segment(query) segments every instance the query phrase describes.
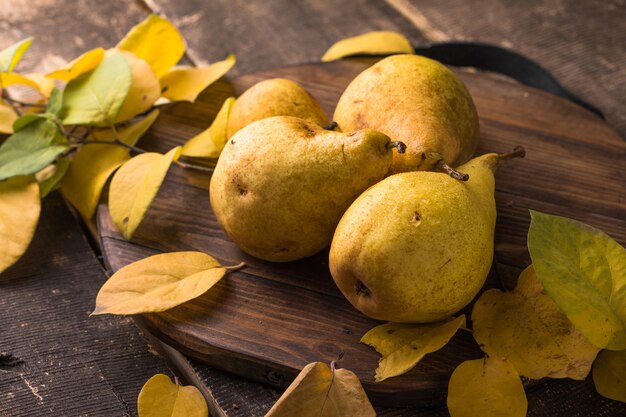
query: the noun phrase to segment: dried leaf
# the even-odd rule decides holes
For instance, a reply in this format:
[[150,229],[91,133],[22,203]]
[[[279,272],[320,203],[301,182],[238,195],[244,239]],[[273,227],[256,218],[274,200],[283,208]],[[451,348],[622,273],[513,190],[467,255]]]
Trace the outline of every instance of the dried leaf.
[[626,402],[626,350],[618,351],[612,351],[604,350],[598,356],[593,366],[593,379],[597,392],[604,397],[623,402]]
[[148,110],[161,94],[159,82],[147,62],[126,51],[120,50],[116,50],[126,58],[131,70],[131,76],[132,80],[130,89],[114,122],[120,122],[128,120],[135,116]]
[[185,50],[185,42],[178,30],[173,24],[166,19],[155,15],[150,15],[144,21],[132,28],[124,38],[118,43],[117,48],[131,52],[148,63],[157,77],[161,77],[182,58]]
[[447,344],[460,327],[465,326],[465,316],[461,315],[442,322],[426,324],[388,323],[373,328],[362,337],[361,342],[373,347],[383,356],[376,371],[375,380],[379,382],[391,377],[403,374],[414,368],[426,354],[437,351]]
[[40,198],[38,185],[33,176],[18,176],[0,182],[0,273],[12,265],[21,257],[28,247],[33,237],[36,227],[40,212]]
[[496,289],[487,290],[474,305],[472,316],[474,336],[484,352],[493,357],[506,357],[515,367],[521,375],[534,379],[540,379],[545,377],[560,378],[585,379],[599,350],[586,339],[560,310],[551,298],[546,295],[533,270],[530,265],[520,276],[517,286],[514,291],[505,293]]
[[[90,219],[95,212],[103,188],[111,174],[121,165],[129,159],[129,150],[119,146],[103,144],[89,144],[83,146],[75,155],[67,173],[61,184],[61,189],[63,194],[85,219]],[[117,135],[121,141],[131,146],[135,145],[138,140],[148,129],[159,115],[158,109],[154,111],[144,118],[134,124],[119,130]],[[104,131],[96,131],[91,135],[90,140],[114,142],[116,137],[115,132],[109,129]]]
[[332,369],[324,363],[314,362],[305,366],[297,377],[264,417],[356,417],[372,417],[376,415],[359,380],[354,373],[346,369]]
[[108,51],[104,58],[94,70],[85,73],[69,82],[64,90],[62,115],[64,124],[70,125],[77,124],[100,125],[104,124],[111,125],[116,119],[131,87],[132,78],[130,65],[123,54],[112,51]]
[[59,188],[62,180],[69,168],[71,160],[67,157],[61,158],[55,163],[45,168],[36,174],[36,178],[39,184],[40,192],[40,197],[43,199],[51,192]]
[[50,73],[46,74],[47,78],[68,82],[87,72],[91,71],[98,66],[104,57],[104,48],[96,48],[81,55],[63,67]]
[[136,156],[124,164],[116,173],[111,182],[109,196],[109,211],[114,222],[125,238],[129,240],[139,225],[157,193],[172,162],[177,159],[182,148],[176,147],[164,155],[157,153],[144,153]]
[[228,120],[232,106],[235,101],[233,97],[226,99],[212,123],[210,127],[194,137],[188,140],[184,145],[182,149],[182,155],[190,157],[211,158],[218,158],[227,141],[227,128]]
[[4,73],[8,73],[12,72],[14,68],[21,59],[23,55],[29,48],[32,42],[32,38],[29,37],[12,45],[5,49],[0,52],[0,72]]
[[221,279],[229,269],[237,268],[241,266],[229,268],[221,266],[217,260],[206,254],[199,252],[173,252],[151,256],[123,267],[107,280],[98,293],[93,314],[119,314],[126,315],[165,311],[202,295]]
[[193,386],[180,386],[171,382],[170,378],[163,374],[157,374],[150,378],[143,387],[139,395],[137,403],[138,409],[138,417],[208,417],[208,408],[205,399],[197,388]]
[[162,77],[160,80],[163,96],[173,101],[187,101],[194,102],[197,97],[201,92],[228,72],[235,64],[236,60],[235,55],[231,54],[224,60],[202,67],[178,67],[173,69]]
[[409,54],[414,54],[415,52],[411,44],[408,39],[399,33],[390,31],[373,31],[357,36],[340,40],[331,46],[322,57],[322,61],[326,62],[335,60],[352,55],[385,55],[402,53]]
[[527,401],[524,389],[516,369],[512,364],[504,359],[491,357],[482,359],[466,361],[460,364],[454,371],[449,382],[447,404],[451,417],[482,417],[486,416],[509,417],[525,417],[527,412]]
[[6,134],[10,134],[14,132],[13,128],[13,124],[18,118],[17,114],[12,107],[0,100],[0,133]]
[[537,276],[546,292],[585,337],[597,347],[618,350],[626,349],[626,250],[602,231],[571,219],[531,211],[531,224],[528,236],[528,246]]
[[68,148],[67,139],[59,134],[58,128],[54,123],[46,119],[40,119],[29,124],[12,135],[0,145],[0,180],[19,175],[28,175],[36,173],[51,163],[63,152]]

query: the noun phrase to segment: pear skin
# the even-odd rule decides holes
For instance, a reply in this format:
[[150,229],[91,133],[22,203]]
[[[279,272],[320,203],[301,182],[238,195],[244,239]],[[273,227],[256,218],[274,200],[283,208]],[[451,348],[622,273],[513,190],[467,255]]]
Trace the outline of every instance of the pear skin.
[[437,61],[417,55],[396,55],[385,58],[361,73],[347,86],[336,107],[334,118],[342,131],[352,131],[365,128],[371,128],[386,134],[393,140],[404,142],[407,146],[407,153],[394,156],[391,173],[419,170],[436,170],[441,162],[455,167],[469,160],[475,152],[479,138],[479,126],[476,108],[467,89],[454,73]]
[[289,116],[298,117],[320,126],[326,126],[329,118],[319,103],[312,95],[296,82],[280,78],[275,78],[262,81],[254,85],[244,92],[234,103],[230,115],[226,133],[229,138],[242,128],[257,120],[275,116]]
[[425,323],[446,319],[469,303],[475,296],[483,285],[492,265],[496,216],[494,193],[494,169],[504,156],[488,154],[471,160],[458,169],[469,174],[469,181],[459,181],[443,173],[418,171],[392,175],[367,190],[348,209],[339,223],[332,242],[329,264],[331,273],[339,289],[354,306],[369,317],[385,321]]
[[244,251],[256,257],[269,261],[286,262],[310,256],[329,246],[336,226],[345,210],[367,188],[384,178],[391,164],[393,143],[383,134],[367,129],[347,134],[324,129],[313,123],[291,116],[277,116],[256,121],[237,132],[227,143],[218,161],[210,183],[210,202],[219,223],[228,236]]

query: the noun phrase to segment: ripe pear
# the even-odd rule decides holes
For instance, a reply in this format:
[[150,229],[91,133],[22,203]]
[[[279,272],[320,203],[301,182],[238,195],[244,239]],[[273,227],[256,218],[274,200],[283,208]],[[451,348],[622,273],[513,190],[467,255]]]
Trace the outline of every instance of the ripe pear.
[[479,138],[479,123],[476,109],[468,90],[452,71],[437,61],[417,55],[394,55],[384,59],[360,73],[348,86],[342,95],[336,107],[334,119],[342,131],[351,131],[364,128],[371,128],[385,133],[393,140],[405,142],[408,151],[402,155],[395,155],[391,173],[419,170],[434,170],[457,166],[469,160],[475,152]]
[[262,81],[254,85],[243,93],[232,106],[227,128],[227,134],[229,138],[242,128],[257,120],[274,116],[289,116],[298,117],[321,126],[328,125],[328,117],[319,103],[312,95],[296,82],[280,78],[275,78]]
[[423,323],[443,320],[467,305],[483,285],[492,264],[496,210],[494,198],[494,170],[502,160],[515,156],[523,156],[523,149],[519,148],[509,154],[499,155],[491,153],[473,159],[458,169],[469,174],[469,181],[463,182],[439,172],[408,172],[389,176],[366,191],[351,205],[338,224],[330,250],[330,271],[339,289],[354,306],[368,316],[380,320]]
[[244,251],[261,259],[279,262],[291,261],[313,255],[330,244],[336,226],[345,210],[367,188],[384,178],[391,164],[393,146],[402,152],[402,145],[393,142],[384,134],[368,129],[346,134],[323,129],[315,124],[296,117],[277,116],[256,121],[237,132],[227,143],[218,161],[210,183],[210,202],[218,222],[229,237]]

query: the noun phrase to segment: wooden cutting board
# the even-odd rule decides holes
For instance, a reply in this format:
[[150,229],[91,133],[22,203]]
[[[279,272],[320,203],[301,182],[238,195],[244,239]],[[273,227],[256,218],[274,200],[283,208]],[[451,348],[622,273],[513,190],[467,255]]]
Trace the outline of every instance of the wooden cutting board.
[[[222,232],[210,208],[208,197],[209,174],[173,166],[153,204],[131,242],[125,242],[112,223],[105,204],[101,204],[98,213],[99,230],[106,260],[111,270],[115,271],[131,262],[156,253],[186,250],[203,251],[230,265],[244,261],[248,265],[245,269],[231,273],[205,295],[164,313],[143,315],[138,321],[152,334],[184,353],[213,366],[265,383],[285,388],[306,364],[315,361],[330,362],[344,356],[337,366],[348,368],[357,374],[373,402],[382,405],[426,405],[440,403],[444,398],[450,374],[460,362],[482,356],[470,333],[460,331],[443,350],[426,356],[410,373],[378,383],[374,383],[374,373],[379,357],[376,351],[358,342],[365,332],[379,323],[364,316],[348,303],[334,285],[327,266],[327,251],[308,259],[286,264],[276,264],[255,259],[243,253]],[[491,75],[466,71],[457,71],[474,98],[481,121],[481,142],[477,153],[511,151],[515,145],[523,145],[527,151],[526,159],[512,161],[497,172],[496,199],[499,214],[496,230],[496,260],[488,285],[512,288],[518,273],[530,263],[526,247],[526,236],[530,220],[528,210],[532,209],[582,220],[607,232],[622,243],[626,243],[626,143],[598,117],[576,105],[552,95]],[[178,104],[163,111],[157,122],[139,144],[144,149],[165,152],[208,127],[225,99],[239,94],[258,81],[274,77],[288,78],[303,84],[322,104],[331,115],[343,88],[361,71],[373,63],[374,59],[355,59],[329,63],[318,63],[269,70],[219,82],[210,87],[195,104]]]

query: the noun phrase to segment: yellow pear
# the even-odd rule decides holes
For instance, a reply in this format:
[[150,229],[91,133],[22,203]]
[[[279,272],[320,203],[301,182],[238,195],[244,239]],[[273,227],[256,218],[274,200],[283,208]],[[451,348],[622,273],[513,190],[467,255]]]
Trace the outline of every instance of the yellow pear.
[[351,131],[364,128],[371,128],[386,134],[393,140],[404,142],[407,146],[406,154],[394,156],[392,173],[419,170],[433,170],[457,166],[469,160],[476,149],[479,137],[479,125],[476,109],[469,93],[463,83],[446,67],[437,61],[417,55],[396,55],[385,58],[361,73],[347,86],[336,107],[334,118],[342,131]]
[[365,189],[384,178],[391,164],[393,147],[403,150],[402,145],[390,141],[388,137],[378,132],[367,129],[348,134],[323,129],[317,125],[296,117],[278,116],[257,121],[237,132],[227,143],[218,161],[210,183],[210,201],[217,220],[228,236],[244,251],[258,258],[280,262],[290,261],[313,255],[330,244],[336,226],[345,210]]
[[494,198],[494,170],[500,161],[515,156],[523,156],[523,149],[519,148],[509,154],[499,155],[491,153],[475,158],[458,168],[469,175],[468,182],[459,181],[443,173],[418,171],[392,175],[367,190],[348,209],[337,226],[330,251],[330,271],[340,290],[355,307],[371,318],[396,322],[411,322],[422,323],[443,320],[467,305],[483,285],[492,264],[496,210]]
[[265,118],[276,116],[289,116],[298,117],[323,127],[328,124],[328,117],[319,103],[315,98],[296,82],[280,78],[275,78],[262,81],[254,85],[242,94],[233,105],[229,119],[227,130],[228,138],[242,128],[255,121]]

